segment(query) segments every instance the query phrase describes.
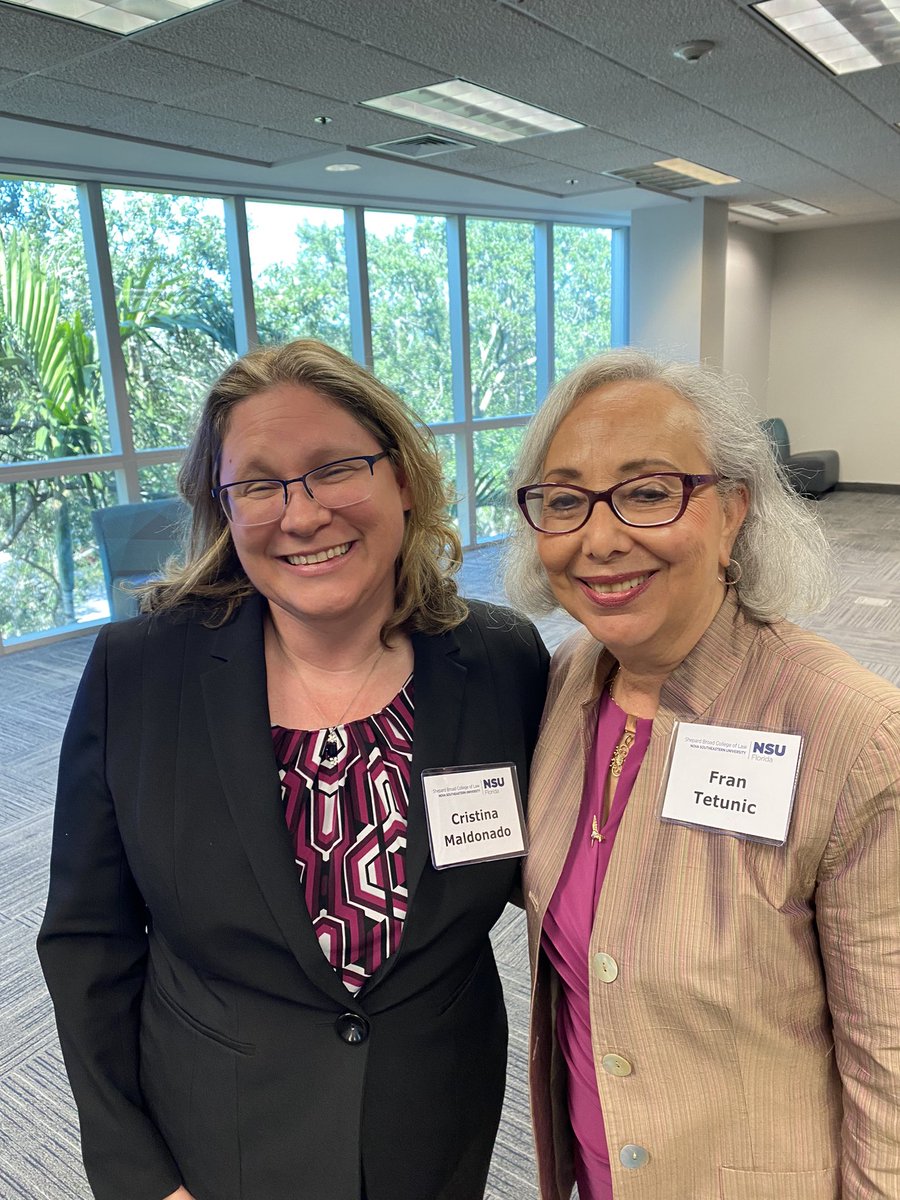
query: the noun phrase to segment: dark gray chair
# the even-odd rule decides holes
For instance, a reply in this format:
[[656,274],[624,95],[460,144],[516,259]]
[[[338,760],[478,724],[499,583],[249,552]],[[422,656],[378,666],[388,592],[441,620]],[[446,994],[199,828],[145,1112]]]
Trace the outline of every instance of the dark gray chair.
[[188,509],[182,500],[174,498],[95,509],[91,515],[106,586],[111,619],[118,620],[135,615],[138,611],[137,598],[123,586],[142,583],[158,574],[168,558],[180,550],[183,532],[188,518]]
[[769,439],[776,457],[784,469],[794,489],[802,495],[817,497],[835,487],[839,479],[839,453],[835,450],[822,450],[792,454],[788,433],[784,421],[779,418],[768,418],[759,423]]

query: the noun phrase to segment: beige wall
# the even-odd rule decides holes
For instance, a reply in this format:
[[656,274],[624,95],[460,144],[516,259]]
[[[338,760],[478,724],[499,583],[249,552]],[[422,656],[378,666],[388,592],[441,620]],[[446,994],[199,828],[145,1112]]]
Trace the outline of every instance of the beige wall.
[[727,208],[721,201],[700,198],[688,201],[679,200],[633,212],[630,253],[630,344],[667,356],[693,361],[706,359],[721,366],[723,350]]
[[775,237],[771,233],[733,223],[729,225],[726,261],[726,272],[723,365],[727,372],[735,374],[745,381],[756,405],[762,413],[766,411],[770,352],[770,335]]
[[900,484],[900,220],[775,235],[768,392],[764,402],[768,413],[785,419],[795,451],[834,447],[841,455],[841,481]]

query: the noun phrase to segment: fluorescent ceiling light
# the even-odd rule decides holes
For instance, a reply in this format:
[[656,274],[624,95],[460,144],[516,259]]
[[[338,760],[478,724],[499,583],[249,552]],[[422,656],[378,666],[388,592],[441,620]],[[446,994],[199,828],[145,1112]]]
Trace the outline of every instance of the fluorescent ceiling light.
[[208,6],[217,0],[5,0],[7,2],[124,35],[156,25],[195,9]]
[[744,205],[730,205],[728,211],[768,222],[780,222],[789,219],[787,214],[776,212],[772,210],[768,210],[756,205],[750,204]]
[[716,186],[740,182],[738,178],[717,171],[681,158],[673,158],[669,159],[656,161],[654,166]]
[[766,0],[751,6],[836,74],[845,74],[900,62],[900,3],[896,0]]
[[541,134],[563,132],[583,128],[582,124],[460,79],[451,79],[444,82],[362,102],[366,106],[429,124],[451,129],[493,142],[506,142]]
[[359,164],[351,163],[334,163],[325,166],[325,171],[330,172],[339,173],[356,171],[361,169]]
[[790,198],[782,198],[777,200],[761,202],[754,204],[735,204],[729,206],[729,211],[738,214],[769,222],[779,222],[802,216],[810,216],[827,215],[827,211],[812,205]]

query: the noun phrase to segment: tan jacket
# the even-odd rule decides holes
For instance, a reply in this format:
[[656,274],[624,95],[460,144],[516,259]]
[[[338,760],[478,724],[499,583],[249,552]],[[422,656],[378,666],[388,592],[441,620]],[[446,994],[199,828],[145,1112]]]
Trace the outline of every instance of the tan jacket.
[[[745,617],[730,596],[697,646],[664,686],[648,749],[619,831],[592,930],[589,953],[593,1047],[617,1200],[900,1200],[900,692],[827,642],[785,621],[763,627]],[[565,1073],[553,1032],[555,980],[539,947],[541,926],[573,837],[600,689],[614,661],[587,633],[577,633],[554,657],[544,727],[532,768],[529,813],[531,848],[523,873],[533,982],[531,1045],[532,1104],[542,1198],[569,1197],[572,1182],[570,1134],[565,1104]],[[659,821],[667,749],[674,720],[803,733],[805,740],[791,825],[785,847],[775,847]],[[608,1073],[601,1060],[611,1053],[628,1060],[630,1075]]]

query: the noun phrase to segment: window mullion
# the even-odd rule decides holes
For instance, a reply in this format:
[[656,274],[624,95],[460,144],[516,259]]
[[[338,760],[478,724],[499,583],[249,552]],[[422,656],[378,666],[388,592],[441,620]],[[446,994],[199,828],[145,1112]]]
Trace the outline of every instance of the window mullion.
[[101,374],[108,417],[112,453],[121,455],[122,466],[115,471],[119,503],[137,502],[140,498],[140,488],[129,403],[126,366],[122,350],[120,329],[101,187],[96,181],[78,184],[77,189],[88,278],[93,309]]

